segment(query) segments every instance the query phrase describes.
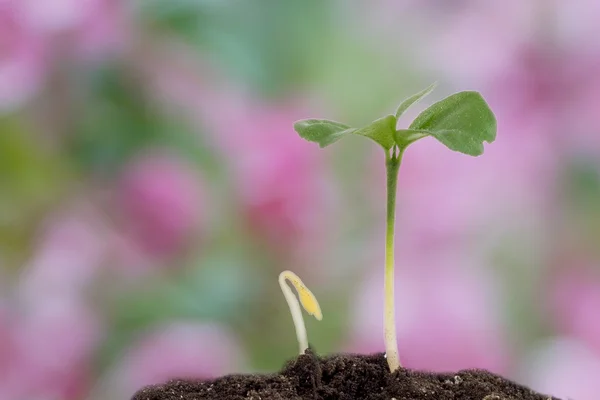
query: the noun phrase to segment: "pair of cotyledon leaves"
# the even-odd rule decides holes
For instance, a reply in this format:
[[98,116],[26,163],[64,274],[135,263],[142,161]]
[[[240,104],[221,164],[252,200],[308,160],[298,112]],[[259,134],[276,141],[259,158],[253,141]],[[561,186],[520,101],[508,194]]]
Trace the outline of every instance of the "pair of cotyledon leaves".
[[297,121],[293,126],[303,139],[318,143],[322,147],[329,145],[350,133],[367,137],[375,141],[387,151],[396,145],[402,149],[406,148],[410,143],[427,136],[433,137],[452,150],[473,156],[477,156],[483,153],[483,142],[491,143],[495,140],[497,127],[495,116],[479,92],[467,91],[456,93],[432,105],[421,113],[410,125],[408,129],[396,129],[398,118],[412,105],[428,95],[435,88],[434,84],[424,90],[408,98],[401,103],[395,114],[383,117],[362,128],[354,128],[335,121],[320,119],[309,119]]

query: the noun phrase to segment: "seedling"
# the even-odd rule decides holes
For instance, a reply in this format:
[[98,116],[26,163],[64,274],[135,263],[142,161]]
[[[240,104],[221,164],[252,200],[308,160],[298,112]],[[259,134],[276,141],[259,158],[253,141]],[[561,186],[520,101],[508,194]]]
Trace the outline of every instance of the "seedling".
[[318,302],[312,292],[308,289],[297,275],[290,271],[284,271],[279,276],[279,284],[290,309],[296,332],[297,338],[299,345],[299,353],[302,354],[308,349],[308,343],[306,330],[299,302],[298,301],[289,287],[286,283],[286,279],[295,287],[303,307],[309,314],[314,316],[319,322],[322,318],[322,313]]
[[[419,114],[407,129],[397,129],[397,120],[409,107],[429,94],[435,88],[434,84],[401,102],[394,115],[383,117],[362,128],[354,128],[338,122],[322,119],[308,119],[295,122],[294,128],[302,138],[317,143],[322,147],[332,144],[343,137],[352,134],[367,137],[379,144],[384,149],[387,179],[387,189],[384,292],[384,339],[387,359],[389,367],[392,372],[401,366],[398,353],[395,324],[394,295],[394,239],[396,192],[398,172],[404,152],[409,145],[425,137],[433,137],[451,150],[474,156],[482,155],[484,149],[483,142],[494,142],[496,135],[496,120],[493,113],[481,95],[473,91],[465,91],[454,94],[434,104]],[[301,313],[296,302],[297,314]]]

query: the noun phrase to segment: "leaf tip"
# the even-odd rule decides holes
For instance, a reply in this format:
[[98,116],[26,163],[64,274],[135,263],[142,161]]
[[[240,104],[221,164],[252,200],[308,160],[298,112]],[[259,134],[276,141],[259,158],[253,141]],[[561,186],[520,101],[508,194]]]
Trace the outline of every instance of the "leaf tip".
[[397,120],[410,106],[411,106],[415,103],[421,100],[432,92],[437,86],[438,82],[436,81],[429,85],[428,87],[404,100],[398,107],[394,115]]
[[301,130],[307,126],[309,120],[305,119],[301,119],[303,120],[298,120],[293,123],[293,125],[294,129],[297,133],[302,134]]

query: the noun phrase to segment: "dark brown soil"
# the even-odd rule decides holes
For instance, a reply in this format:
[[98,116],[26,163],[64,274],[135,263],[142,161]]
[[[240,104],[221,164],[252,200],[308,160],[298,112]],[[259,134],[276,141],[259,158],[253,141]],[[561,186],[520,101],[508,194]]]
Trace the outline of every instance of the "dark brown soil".
[[536,393],[525,387],[483,370],[465,370],[454,373],[430,373],[401,369],[390,375],[383,353],[369,356],[357,355],[337,355],[321,358],[309,352],[287,363],[279,374],[267,375],[231,375],[208,381],[173,380],[165,384],[147,387],[135,394],[133,400],[313,400],[500,400],[558,400],[553,397]]

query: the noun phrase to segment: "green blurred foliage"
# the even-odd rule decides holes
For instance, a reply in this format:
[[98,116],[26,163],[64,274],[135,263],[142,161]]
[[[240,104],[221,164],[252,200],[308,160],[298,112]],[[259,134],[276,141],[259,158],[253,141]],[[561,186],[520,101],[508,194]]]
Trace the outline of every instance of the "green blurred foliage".
[[178,35],[205,55],[209,53],[219,67],[224,69],[241,83],[252,85],[254,89],[268,96],[276,96],[290,89],[311,82],[313,68],[320,63],[320,54],[326,54],[333,30],[330,24],[334,10],[332,1],[313,0],[295,2],[272,0],[232,1],[227,2],[183,0],[168,1],[162,0],[141,1],[142,16],[150,24]]
[[65,179],[70,176],[67,162],[49,148],[39,147],[40,142],[32,128],[24,124],[14,116],[0,117],[0,259],[10,266],[17,266],[23,261],[31,245],[40,220],[45,213],[58,202],[68,183]]

